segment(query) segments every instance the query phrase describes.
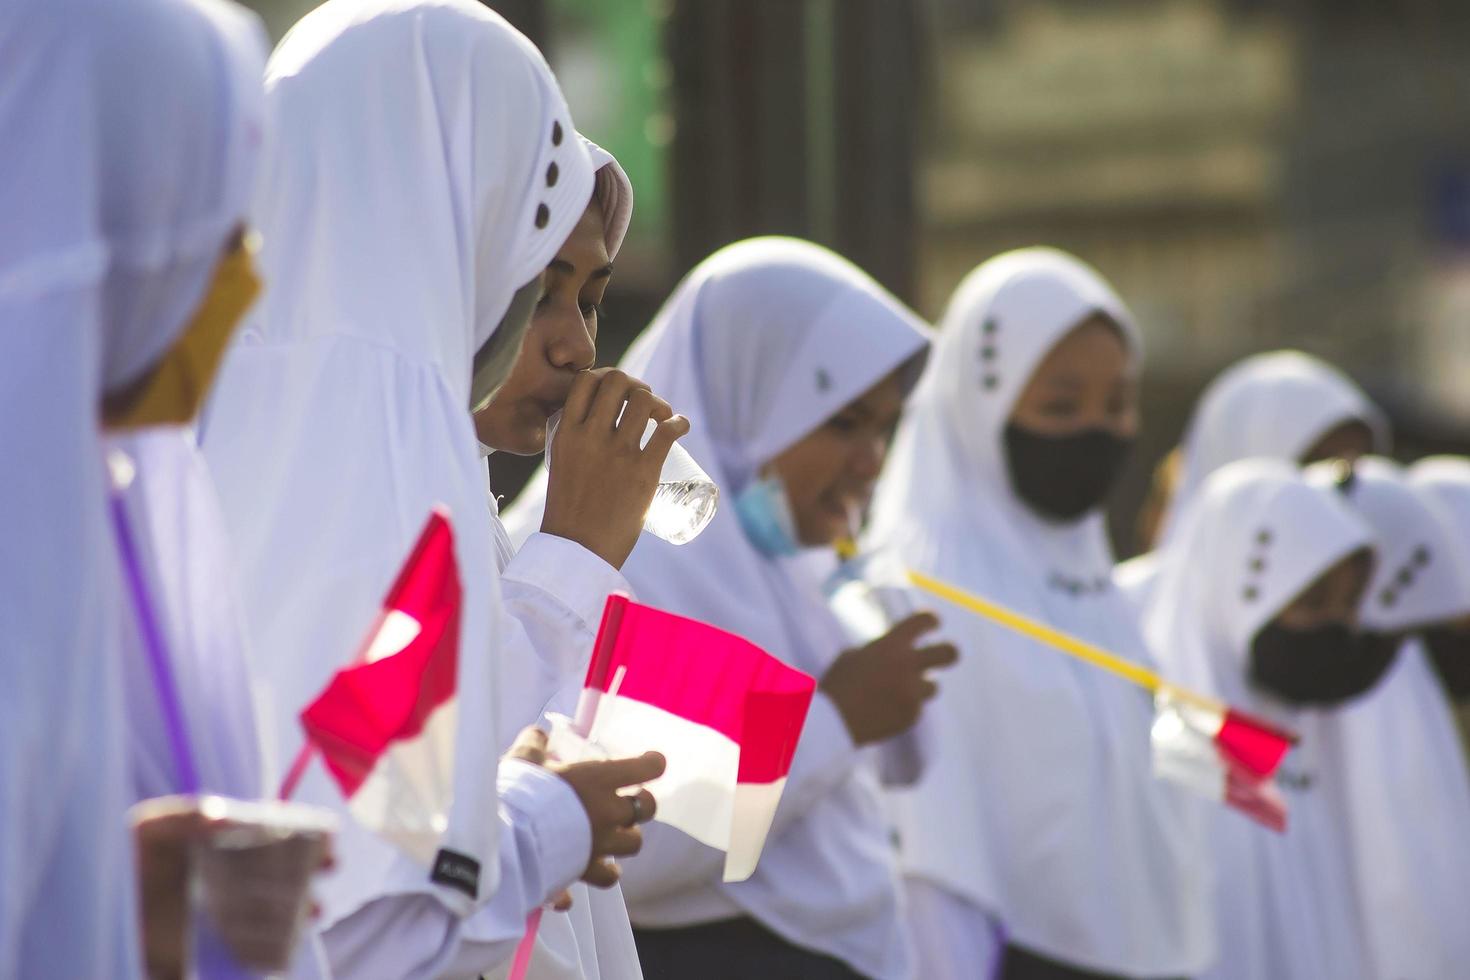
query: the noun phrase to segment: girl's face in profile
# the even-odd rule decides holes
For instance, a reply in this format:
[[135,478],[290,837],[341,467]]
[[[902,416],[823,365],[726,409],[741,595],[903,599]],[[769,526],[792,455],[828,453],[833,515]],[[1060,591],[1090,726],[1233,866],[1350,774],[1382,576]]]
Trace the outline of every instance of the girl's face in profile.
[[778,456],[764,470],[774,471],[783,483],[801,544],[814,547],[830,545],[857,531],[856,523],[867,507],[886,456],[903,407],[904,392],[899,370],[895,370]]

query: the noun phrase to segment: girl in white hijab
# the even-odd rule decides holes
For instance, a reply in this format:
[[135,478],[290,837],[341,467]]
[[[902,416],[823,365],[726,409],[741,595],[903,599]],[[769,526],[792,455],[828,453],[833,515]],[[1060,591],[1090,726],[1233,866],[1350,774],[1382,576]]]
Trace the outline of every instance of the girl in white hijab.
[[[1162,548],[1171,541],[1180,513],[1214,470],[1234,460],[1257,457],[1291,460],[1300,464],[1331,458],[1353,459],[1368,452],[1387,453],[1390,441],[1389,426],[1383,413],[1347,375],[1322,360],[1298,351],[1285,350],[1253,355],[1231,366],[1214,379],[1202,393],[1185,434],[1171,497],[1165,502],[1155,547]],[[1148,553],[1117,566],[1116,582],[1138,609],[1145,607],[1157,571],[1158,553]]]
[[[1457,544],[1462,561],[1470,566],[1470,459],[1451,456],[1436,456],[1420,460],[1409,469],[1409,477],[1414,486],[1429,494],[1440,506],[1438,513],[1446,523],[1446,540],[1452,547]],[[1454,622],[1441,624],[1425,632],[1425,642],[1446,696],[1463,712],[1470,703],[1470,617],[1463,617]]]
[[133,977],[142,969],[126,818],[128,794],[117,637],[127,615],[106,504],[99,424],[105,406],[127,408],[163,374],[178,383],[179,361],[168,356],[239,221],[261,125],[259,28],[226,3],[138,0],[21,0],[0,10],[0,213],[7,215],[0,255],[0,406],[0,448],[17,465],[0,493],[4,548],[0,566],[0,754],[0,977]]
[[[1349,479],[1339,481],[1346,499],[1379,535],[1379,559],[1359,614],[1364,628],[1377,638],[1386,675],[1379,688],[1335,714],[1327,761],[1339,773],[1341,798],[1338,808],[1353,848],[1356,877],[1375,979],[1454,977],[1470,959],[1470,933],[1464,929],[1464,911],[1470,907],[1470,850],[1464,838],[1470,823],[1470,782],[1452,713],[1428,655],[1423,637],[1470,615],[1470,580],[1463,535],[1431,489],[1413,485],[1402,468],[1384,458],[1359,459]],[[1308,479],[1329,481],[1332,475],[1313,466]]]
[[[914,651],[914,635],[933,627],[931,618],[914,621],[872,646],[838,656],[847,643],[801,553],[803,546],[827,545],[849,533],[853,511],[861,512],[881,462],[891,425],[927,344],[919,322],[868,277],[829,251],[794,239],[758,238],[731,245],[705,260],[686,277],[622,362],[689,414],[693,428],[684,443],[721,489],[721,508],[697,540],[678,547],[645,534],[624,569],[640,600],[735,631],[800,669],[822,677],[761,861],[750,880],[721,883],[722,855],[663,825],[649,827],[644,852],[625,869],[624,888],[649,980],[698,976],[710,980],[766,976],[902,978],[910,975],[910,958],[897,921],[897,888],[873,758],[853,744],[875,741],[866,712],[853,707],[852,666],[878,668],[864,692],[901,717],[884,736],[911,726],[926,692],[923,663],[949,660],[948,650]],[[534,524],[541,504],[533,490],[512,509],[511,529]]]
[[1371,657],[1355,630],[1356,609],[1369,579],[1373,534],[1332,488],[1312,486],[1293,463],[1257,459],[1228,464],[1209,478],[1184,511],[1173,543],[1163,551],[1157,587],[1144,619],[1145,634],[1169,678],[1268,718],[1301,735],[1301,744],[1287,758],[1278,777],[1289,805],[1288,829],[1282,835],[1267,830],[1232,809],[1210,811],[1219,960],[1206,977],[1310,980],[1367,977],[1367,952],[1353,892],[1352,854],[1337,811],[1337,775],[1326,755],[1333,736],[1325,706],[1347,696],[1334,665]]
[[[548,270],[547,286],[511,376],[475,419],[482,438],[510,451],[529,452],[544,447],[547,412],[561,407],[574,377],[593,365],[600,305],[632,214],[633,188],[613,155],[583,138],[597,175],[591,202]],[[567,689],[569,702],[557,709],[572,714],[608,593],[630,590],[618,569],[579,545],[551,534],[529,534],[518,553],[498,516],[498,505],[492,490],[490,498],[504,601],[510,618],[523,630],[496,652],[502,685],[502,736],[537,721],[557,691]],[[543,916],[527,974],[528,980],[633,980],[642,976],[624,901],[619,887],[593,890],[581,882],[569,889],[570,910]],[[600,463],[605,480],[622,478]],[[615,516],[607,511],[598,519],[610,523]],[[495,451],[482,440],[482,455]],[[505,976],[509,965],[492,976]]]
[[[474,976],[507,960],[531,910],[583,874],[610,873],[599,860],[614,844],[606,825],[613,811],[623,820],[631,807],[608,787],[597,790],[523,761],[499,764],[495,646],[503,628],[492,529],[470,410],[487,402],[515,358],[544,269],[584,210],[594,188],[591,167],[550,70],[533,46],[495,14],[469,0],[330,0],[296,26],[271,58],[265,82],[275,130],[263,175],[263,265],[271,291],[228,361],[203,437],[243,568],[243,602],[257,633],[253,668],[271,687],[263,726],[267,764],[279,776],[302,742],[296,715],[350,659],[433,505],[449,507],[463,592],[459,654],[453,802],[440,843],[475,880],[431,873],[353,821],[321,766],[310,767],[296,795],[343,811],[338,870],[322,888],[324,941],[336,976]],[[637,834],[623,830],[617,848]]]
[[[1211,961],[1210,933],[1192,870],[1200,855],[1173,790],[1150,776],[1149,699],[1128,685],[976,617],[955,615],[945,621],[962,655],[932,714],[938,754],[915,789],[892,794],[923,978],[985,977],[999,960],[999,977],[1167,977],[1196,973]],[[942,321],[934,355],[901,427],[876,499],[871,541],[898,554],[904,563],[1128,657],[1147,659],[1132,613],[1110,585],[1111,556],[1101,506],[1137,425],[1135,394],[1141,343],[1129,311],[1097,273],[1073,257],[1051,249],[1031,248],[1005,254],[980,265],[960,284]]]

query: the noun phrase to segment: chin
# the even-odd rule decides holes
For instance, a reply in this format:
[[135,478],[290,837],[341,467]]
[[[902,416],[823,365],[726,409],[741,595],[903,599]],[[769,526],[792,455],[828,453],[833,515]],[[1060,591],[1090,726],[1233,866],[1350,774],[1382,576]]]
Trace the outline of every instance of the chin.
[[831,547],[848,534],[845,522],[824,518],[821,522],[797,527],[797,534],[800,546],[812,548]]
[[546,438],[546,421],[538,410],[517,413],[511,420],[502,415],[493,419],[486,419],[483,412],[477,420],[477,436],[480,441],[497,452],[521,456],[536,455],[544,449]]
[[533,456],[543,452],[546,442],[544,425],[530,431],[518,431],[508,445],[494,447],[497,451],[519,456]]

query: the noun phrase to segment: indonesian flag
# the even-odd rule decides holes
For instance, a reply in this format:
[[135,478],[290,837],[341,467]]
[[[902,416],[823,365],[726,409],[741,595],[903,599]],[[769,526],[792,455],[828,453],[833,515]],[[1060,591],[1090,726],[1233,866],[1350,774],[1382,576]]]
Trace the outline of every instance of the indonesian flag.
[[323,693],[300,714],[309,741],[281,790],[288,797],[315,748],[321,752],[327,768],[341,790],[355,819],[426,865],[432,865],[451,802],[456,721],[456,681],[462,592],[455,558],[453,530],[445,512],[436,508],[392,587],[355,663],[337,672]]
[[1274,780],[1275,772],[1296,738],[1263,721],[1223,705],[1215,705],[1204,699],[1181,696],[1180,692],[1162,684],[1155,693],[1156,714],[1151,733],[1155,774],[1243,812],[1246,816],[1280,833],[1286,829],[1286,802]]
[[608,600],[574,724],[554,731],[550,751],[567,762],[599,755],[622,757],[655,750],[667,757],[666,773],[647,785],[658,801],[656,819],[726,853],[724,881],[741,881],[754,872],[776,809],[816,685],[814,678],[782,663],[747,640],[704,623],[635,603],[625,596],[613,594]]

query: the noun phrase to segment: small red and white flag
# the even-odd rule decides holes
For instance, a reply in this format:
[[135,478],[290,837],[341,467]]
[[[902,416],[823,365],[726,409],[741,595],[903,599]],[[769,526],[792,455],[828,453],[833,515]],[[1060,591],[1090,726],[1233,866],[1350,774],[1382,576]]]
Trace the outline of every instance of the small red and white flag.
[[816,684],[812,677],[783,663],[745,639],[698,621],[664,612],[616,595],[609,597],[574,723],[555,729],[549,750],[567,762],[595,755],[632,756],[654,749],[668,760],[664,775],[647,785],[658,801],[656,819],[726,853],[724,881],[743,881],[754,872],[786,780]]
[[288,798],[316,750],[321,752],[327,768],[341,790],[355,819],[429,867],[433,864],[452,798],[458,655],[462,593],[454,551],[453,530],[445,512],[436,508],[392,587],[355,663],[337,672],[323,692],[300,715],[308,740],[283,784],[280,797]]
[[1243,812],[1248,817],[1278,832],[1285,831],[1287,819],[1286,802],[1273,778],[1282,760],[1297,739],[1266,722],[1229,707],[1186,695],[1164,683],[1155,692],[1156,713],[1151,733],[1155,774]]

